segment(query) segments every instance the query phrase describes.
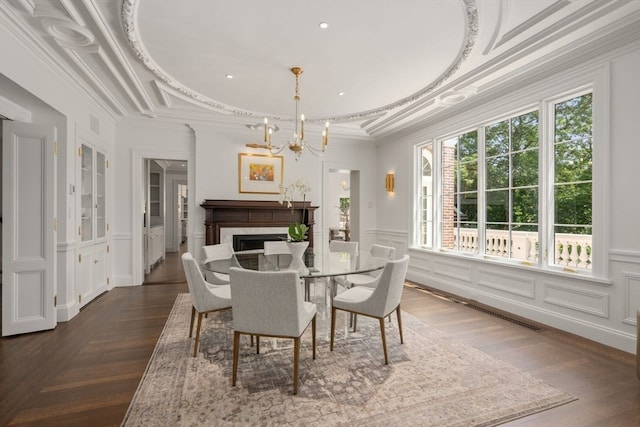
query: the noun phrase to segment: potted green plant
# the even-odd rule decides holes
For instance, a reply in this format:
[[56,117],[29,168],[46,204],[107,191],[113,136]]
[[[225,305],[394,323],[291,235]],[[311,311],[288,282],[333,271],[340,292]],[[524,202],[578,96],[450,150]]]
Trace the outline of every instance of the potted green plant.
[[306,200],[306,193],[310,191],[310,187],[302,180],[298,180],[288,186],[280,186],[280,204],[286,203],[290,211],[291,222],[288,228],[288,238],[289,248],[294,258],[301,258],[309,244],[307,240],[308,236],[309,227],[305,224],[298,221],[293,222],[294,206],[294,195],[301,195],[303,200],[303,207]]

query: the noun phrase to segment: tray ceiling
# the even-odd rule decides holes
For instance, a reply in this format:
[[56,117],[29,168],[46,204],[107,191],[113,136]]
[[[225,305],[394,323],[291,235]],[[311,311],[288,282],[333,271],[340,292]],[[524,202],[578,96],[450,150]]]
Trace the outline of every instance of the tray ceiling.
[[[545,0],[407,0],[393,2],[386,0],[267,1],[165,0],[11,0],[0,3],[0,20],[27,34],[33,47],[47,52],[43,55],[84,86],[115,119],[137,115],[189,122],[211,120],[236,124],[253,124],[265,117],[286,123],[294,119],[294,77],[289,70],[296,65],[305,69],[300,80],[301,108],[311,125],[329,120],[337,131],[367,138],[389,134],[469,99],[505,80],[556,59],[560,51],[565,56],[596,39],[637,28],[640,3],[632,0],[593,1]],[[325,30],[318,25],[323,21],[329,25]]]

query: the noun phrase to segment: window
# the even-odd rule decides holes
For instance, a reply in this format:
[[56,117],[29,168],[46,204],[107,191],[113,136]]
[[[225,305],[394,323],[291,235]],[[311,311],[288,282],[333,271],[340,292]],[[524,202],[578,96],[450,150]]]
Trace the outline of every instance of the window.
[[538,181],[539,177],[538,120],[537,110],[489,125],[485,127],[485,165],[486,181],[485,190],[486,210],[485,233],[485,254],[524,261],[538,260]]
[[556,265],[590,269],[592,264],[592,130],[593,126],[592,95],[586,94],[555,104],[554,115],[554,203],[554,261]]
[[421,149],[420,166],[422,173],[420,177],[421,198],[420,217],[420,245],[424,247],[433,247],[433,191],[432,170],[433,144],[426,144]]
[[478,171],[477,130],[443,141],[441,145],[441,176],[442,190],[441,205],[442,213],[440,225],[441,235],[441,244],[443,248],[467,252],[476,252],[477,229],[478,225]]
[[[421,246],[479,255],[489,259],[507,260],[547,268],[559,268],[575,270],[590,270],[592,266],[592,170],[593,118],[591,93],[582,93],[540,105],[540,109],[530,109],[478,126],[474,129],[419,146],[420,160],[420,190],[417,194],[418,216],[416,242]],[[439,202],[433,205],[433,193],[439,194]],[[433,229],[433,217],[438,219],[438,229]],[[541,129],[549,129],[544,135]]]

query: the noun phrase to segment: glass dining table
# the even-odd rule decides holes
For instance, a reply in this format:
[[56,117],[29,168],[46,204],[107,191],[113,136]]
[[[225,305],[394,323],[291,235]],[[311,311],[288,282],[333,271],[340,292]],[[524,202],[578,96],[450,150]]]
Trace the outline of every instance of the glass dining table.
[[230,258],[210,261],[203,263],[203,268],[212,272],[228,274],[231,267],[246,268],[263,271],[296,270],[305,285],[305,300],[310,301],[310,286],[318,279],[328,278],[331,288],[330,297],[336,296],[336,284],[335,277],[353,274],[365,274],[384,269],[387,259],[371,257],[368,253],[357,255],[339,252],[323,252],[318,250],[314,251],[308,250],[302,258],[292,258],[290,254],[272,255],[265,255],[261,250],[235,252]]

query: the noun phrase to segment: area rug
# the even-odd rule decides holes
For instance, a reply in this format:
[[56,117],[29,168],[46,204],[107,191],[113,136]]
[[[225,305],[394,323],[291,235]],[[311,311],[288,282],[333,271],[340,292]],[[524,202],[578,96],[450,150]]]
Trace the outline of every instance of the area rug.
[[416,426],[491,426],[551,408],[572,401],[575,397],[450,336],[404,312],[403,317],[404,344],[400,345],[396,322],[385,322],[390,365],[384,365],[378,321],[359,316],[357,333],[346,330],[347,316],[339,312],[334,352],[329,352],[328,335],[329,314],[320,304],[318,316],[318,345],[316,361],[311,358],[311,330],[304,333],[300,356],[300,378],[298,395],[292,395],[293,353],[292,340],[262,340],[259,356],[246,335],[241,342],[238,382],[234,388],[231,383],[233,333],[230,312],[216,313],[203,320],[202,343],[197,357],[192,357],[193,339],[188,338],[191,305],[189,295],[180,293],[123,422],[122,426],[242,426],[246,425],[279,426],[384,426],[393,425]]

